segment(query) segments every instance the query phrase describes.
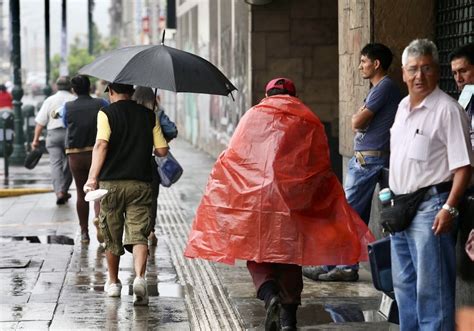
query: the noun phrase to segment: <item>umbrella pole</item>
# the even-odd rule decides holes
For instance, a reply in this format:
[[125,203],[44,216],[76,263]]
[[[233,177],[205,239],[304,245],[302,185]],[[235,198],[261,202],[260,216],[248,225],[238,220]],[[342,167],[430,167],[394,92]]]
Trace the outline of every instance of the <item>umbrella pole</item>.
[[165,33],[166,29],[163,30],[161,45],[164,45]]
[[154,96],[155,96],[154,98],[153,111],[155,111],[157,106],[157,92],[158,88],[155,88],[155,92]]

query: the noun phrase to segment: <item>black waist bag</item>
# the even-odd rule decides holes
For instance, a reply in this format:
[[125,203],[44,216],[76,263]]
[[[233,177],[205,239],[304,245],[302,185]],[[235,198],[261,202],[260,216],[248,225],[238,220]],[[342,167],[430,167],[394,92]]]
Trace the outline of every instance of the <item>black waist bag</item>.
[[381,224],[384,230],[393,233],[402,231],[408,228],[416,214],[418,208],[426,193],[431,186],[428,186],[411,193],[393,196],[393,198],[386,203],[382,205],[381,214]]

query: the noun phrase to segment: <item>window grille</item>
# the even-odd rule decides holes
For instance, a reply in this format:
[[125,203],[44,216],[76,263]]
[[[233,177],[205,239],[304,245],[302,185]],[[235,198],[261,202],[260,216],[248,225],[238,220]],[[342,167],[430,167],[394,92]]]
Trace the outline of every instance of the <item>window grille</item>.
[[472,0],[437,0],[436,31],[436,43],[439,51],[440,69],[440,88],[457,99],[458,94],[451,70],[450,64],[448,60],[449,53],[456,48],[465,44],[474,42],[474,4]]

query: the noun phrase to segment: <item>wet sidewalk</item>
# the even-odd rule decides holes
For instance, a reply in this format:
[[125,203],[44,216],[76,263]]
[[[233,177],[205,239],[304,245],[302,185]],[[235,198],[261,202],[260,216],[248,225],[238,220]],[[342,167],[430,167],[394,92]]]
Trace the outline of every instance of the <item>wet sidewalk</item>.
[[[147,279],[150,295],[150,307],[133,307],[130,285],[134,278],[131,254],[123,255],[119,275],[123,285],[121,300],[104,296],[103,287],[107,276],[104,252],[95,239],[95,227],[90,225],[91,244],[87,245],[80,244],[79,229],[74,206],[75,196],[64,206],[56,206],[53,193],[47,193],[0,198],[0,330],[37,329],[67,330],[74,329],[190,330],[238,330],[242,329],[261,330],[265,312],[262,303],[255,298],[255,291],[244,262],[231,266],[184,258],[182,254],[195,210],[199,202],[210,171],[215,160],[179,138],[171,143],[172,152],[184,167],[183,177],[172,188],[160,188],[158,218],[157,222],[158,246],[151,249],[147,270]],[[398,330],[397,326],[388,323],[377,313],[381,294],[373,288],[367,268],[362,268],[360,281],[353,283],[318,283],[305,279],[302,306],[298,312],[298,328],[305,330]],[[7,184],[0,173],[0,188],[49,188],[49,169],[46,155],[32,172],[22,167],[10,167],[10,179]]]

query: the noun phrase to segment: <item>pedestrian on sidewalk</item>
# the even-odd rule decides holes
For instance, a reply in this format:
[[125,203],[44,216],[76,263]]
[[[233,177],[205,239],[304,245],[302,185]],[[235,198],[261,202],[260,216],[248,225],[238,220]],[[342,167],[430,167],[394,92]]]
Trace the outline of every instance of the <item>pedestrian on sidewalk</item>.
[[438,51],[434,43],[426,39],[415,39],[404,49],[402,57],[403,80],[407,84],[409,95],[400,102],[394,123],[391,129],[391,146],[389,183],[391,191],[396,195],[412,193],[422,188],[428,188],[410,225],[404,230],[391,235],[391,254],[393,285],[399,312],[400,330],[455,330],[455,308],[456,256],[455,251],[458,205],[471,177],[471,167],[474,163],[474,157],[469,140],[468,119],[462,107],[451,97],[439,89],[438,82],[440,73]]
[[[462,46],[454,50],[449,56],[449,60],[451,64],[451,69],[459,92],[462,92],[466,85],[474,85],[474,43],[470,43]],[[464,107],[469,118],[471,144],[474,148],[474,93]]]
[[[363,79],[369,80],[372,86],[363,104],[352,117],[352,128],[355,133],[354,144],[354,155],[349,162],[344,188],[346,197],[349,203],[360,216],[365,223],[369,223],[372,204],[372,197],[376,186],[380,179],[384,167],[389,167],[389,150],[390,132],[401,97],[397,84],[389,77],[387,73],[392,61],[393,56],[391,50],[385,45],[378,43],[369,43],[363,47],[360,53],[359,71]],[[302,273],[307,277],[316,281],[358,281],[359,264],[353,265],[323,266],[304,267]]]
[[329,150],[324,128],[318,117],[296,96],[296,90],[292,81],[286,78],[275,78],[268,83],[265,90],[265,98],[257,105],[247,111],[240,121],[227,148],[219,157],[212,171],[203,197],[196,213],[184,256],[232,264],[238,259],[247,260],[247,267],[251,275],[259,298],[264,301],[266,310],[265,330],[276,330],[281,327],[287,330],[296,330],[296,311],[301,302],[301,293],[303,288],[302,265],[351,264],[367,259],[366,245],[374,239],[367,227],[354,210],[348,205],[342,188],[330,165]]
[[56,80],[57,92],[45,99],[35,119],[36,124],[33,141],[31,145],[33,149],[39,148],[40,144],[39,140],[42,132],[45,126],[47,130],[46,145],[49,155],[52,181],[56,197],[56,204],[61,205],[66,203],[71,196],[68,192],[72,181],[72,177],[65,151],[66,130],[61,119],[56,116],[58,111],[63,104],[76,98],[71,92],[71,85],[69,77],[61,76]]
[[13,107],[13,103],[12,105],[13,100],[11,95],[7,90],[6,86],[4,84],[0,84],[0,109],[5,108],[12,109]]
[[134,90],[132,85],[109,83],[107,89],[112,104],[99,110],[97,121],[97,135],[92,156],[92,163],[84,190],[86,192],[100,188],[109,191],[101,200],[100,207],[99,226],[103,230],[109,278],[103,288],[109,297],[120,297],[122,285],[118,276],[120,257],[126,250],[133,253],[135,276],[133,284],[133,299],[134,305],[148,305],[148,295],[145,277],[148,248],[148,237],[150,232],[151,192],[151,158],[150,151],[154,150],[155,155],[165,156],[168,150],[168,146],[164,138],[159,124],[153,111],[131,100]]
[[[168,143],[173,139],[177,137],[178,131],[174,122],[172,122],[166,114],[161,104],[160,94],[155,95],[151,88],[138,86],[136,88],[132,99],[138,103],[150,109],[154,110],[156,117],[159,121],[163,135]],[[147,241],[150,246],[157,246],[157,238],[155,234],[155,230],[157,210],[157,202],[161,180],[157,170],[158,165],[157,165],[155,160],[152,156],[151,162],[152,172],[152,198],[151,221],[151,231]]]
[[[97,132],[97,115],[100,109],[108,105],[108,102],[103,99],[93,98],[89,95],[90,87],[90,81],[88,77],[84,75],[77,75],[71,79],[72,90],[77,97],[74,101],[69,101],[60,108],[59,113],[67,130],[66,146],[66,153],[71,171],[75,181],[77,190],[77,195],[76,208],[79,220],[79,224],[81,229],[81,243],[90,243],[88,227],[89,207],[89,202],[85,202],[85,193],[83,188],[87,180],[92,160],[92,152]],[[99,243],[103,243],[104,239],[98,226],[99,202],[95,200],[94,205],[95,216],[93,222],[97,230],[97,239]]]

